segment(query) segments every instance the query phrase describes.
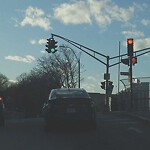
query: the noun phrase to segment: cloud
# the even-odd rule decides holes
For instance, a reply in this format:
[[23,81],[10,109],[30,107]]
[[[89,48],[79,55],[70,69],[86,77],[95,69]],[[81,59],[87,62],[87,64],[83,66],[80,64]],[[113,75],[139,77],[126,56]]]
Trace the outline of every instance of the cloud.
[[120,7],[114,3],[110,0],[96,1],[98,0],[88,0],[89,5],[92,16],[94,17],[99,26],[105,26],[109,24],[113,21],[128,22],[126,21],[130,20],[133,15],[134,11],[134,8],[133,7],[125,8]]
[[31,62],[35,61],[35,57],[34,57],[30,55],[26,55],[25,57],[17,56],[6,56],[5,59],[8,60],[16,61],[20,62],[29,63],[33,63]]
[[82,83],[81,86],[81,88],[83,88],[88,92],[98,92],[97,89],[97,85],[91,83],[85,84],[87,83]]
[[99,85],[100,81],[97,79],[99,79],[99,75],[95,75],[91,76],[92,75],[86,77],[86,82],[83,81],[81,84],[81,87],[85,89],[89,92],[100,92],[100,86]]
[[17,83],[17,81],[15,80],[9,80],[9,82],[13,83]]
[[144,39],[139,39],[135,40],[134,44],[135,42],[134,46],[134,49],[137,50],[144,49],[145,48],[149,48],[150,46],[150,38],[142,38]]
[[20,25],[24,27],[24,26],[29,25],[33,26],[33,27],[37,26],[43,28],[44,30],[48,30],[52,28],[51,25],[51,24],[48,17],[46,16],[43,10],[36,7],[29,6],[26,10],[25,13],[25,17],[20,24]]
[[43,45],[41,44],[46,44],[46,41],[48,40],[44,39],[40,39],[38,42],[38,44]]
[[116,4],[110,0],[104,0],[100,1],[96,0],[87,0],[85,1],[76,1],[73,3],[69,3],[71,4],[65,3],[60,5],[54,9],[54,17],[62,22],[67,25],[70,24],[82,24],[84,23],[91,24],[93,20],[94,21],[101,27],[104,27],[112,23],[112,21],[127,22],[132,18],[137,7],[138,8],[140,7],[138,6],[134,4],[134,5],[127,8],[120,7]]
[[[150,48],[150,38],[142,38],[134,40],[134,51],[136,51],[146,48]],[[123,46],[127,47],[127,41],[124,41],[123,44]]]
[[144,33],[140,31],[122,31],[122,34],[127,38],[135,38],[144,37]]
[[42,50],[41,53],[45,54],[47,52],[44,50]]
[[35,45],[36,44],[36,40],[32,40],[29,42],[33,45]]
[[91,76],[88,76],[87,79],[91,81],[96,82],[97,81],[95,77]]
[[144,26],[150,26],[150,19],[142,19],[141,22]]
[[54,9],[54,17],[59,20],[65,24],[78,24],[87,23],[91,23],[91,21],[88,7],[87,6],[86,2],[82,1],[77,1],[76,3],[70,4],[66,3],[62,4],[58,7]]
[[19,26],[19,22],[18,22],[17,18],[12,17],[11,19],[14,23],[15,22],[14,26],[17,27]]
[[46,41],[46,39],[34,40],[34,39],[29,42],[33,45],[37,44],[41,45],[46,44],[47,39]]

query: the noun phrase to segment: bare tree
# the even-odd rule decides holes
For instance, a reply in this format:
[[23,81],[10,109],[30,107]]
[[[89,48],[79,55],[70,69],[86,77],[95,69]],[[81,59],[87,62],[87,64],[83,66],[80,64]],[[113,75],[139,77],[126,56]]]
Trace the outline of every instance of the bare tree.
[[56,53],[52,54],[51,53],[48,57],[44,56],[42,58],[38,59],[38,65],[35,70],[42,73],[43,72],[50,75],[53,78],[58,80],[59,78],[62,87],[68,87],[66,88],[76,87],[78,82],[79,74],[78,64],[79,58],[74,50],[68,46],[65,46],[63,45],[59,47],[59,49]]
[[4,75],[0,73],[0,91],[1,91],[7,86],[8,82],[8,78]]

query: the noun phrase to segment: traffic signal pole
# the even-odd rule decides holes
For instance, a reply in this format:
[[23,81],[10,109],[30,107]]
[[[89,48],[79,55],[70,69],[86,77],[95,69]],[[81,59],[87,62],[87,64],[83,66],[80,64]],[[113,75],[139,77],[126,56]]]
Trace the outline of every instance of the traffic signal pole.
[[132,67],[133,63],[132,65],[133,50],[134,41],[131,37],[131,39],[127,39],[127,48],[129,60],[129,65],[130,63],[129,67],[130,65],[129,69],[129,73],[130,85],[130,97],[131,109],[132,111],[134,106],[133,97],[133,88],[132,73]]
[[133,100],[133,83],[132,79],[133,81],[132,72],[132,56],[128,57],[130,58],[130,66],[129,70],[130,82],[130,93],[131,91],[130,95],[131,105],[131,110],[133,110],[134,103]]
[[106,91],[105,98],[105,107],[106,111],[110,111],[109,104],[109,100],[108,87],[109,77],[110,79],[109,72],[109,56],[107,56],[107,60],[106,69],[106,89],[105,93]]
[[[106,82],[105,88],[106,92],[105,97],[105,105],[106,111],[110,111],[109,104],[110,89],[109,84],[110,80],[109,82],[110,79],[109,68],[110,67],[109,62],[110,59],[109,56],[107,56],[103,54],[89,48],[80,44],[70,40],[61,36],[54,34],[52,34],[52,38],[55,36],[60,38],[64,40],[69,43],[75,47],[79,49],[83,52],[87,54],[99,62],[106,66],[106,71],[104,79],[106,80],[105,84]],[[96,54],[103,57],[104,58],[106,58],[106,63],[100,59],[95,56],[95,54]],[[90,52],[94,53],[94,54],[93,56]]]

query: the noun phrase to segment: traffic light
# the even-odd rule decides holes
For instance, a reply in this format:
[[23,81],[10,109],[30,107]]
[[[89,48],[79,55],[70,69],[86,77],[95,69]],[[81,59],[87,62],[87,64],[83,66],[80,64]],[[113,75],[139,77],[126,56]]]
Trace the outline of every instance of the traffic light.
[[121,62],[124,64],[129,66],[129,58],[124,58],[126,59],[121,59]]
[[113,90],[114,86],[112,81],[108,81],[108,95],[111,95]]
[[56,46],[57,42],[57,40],[56,42],[53,38],[49,38],[48,40],[47,38],[47,45],[44,45],[48,48],[46,49],[45,50],[49,53],[55,53],[57,50],[56,51],[57,45]]
[[51,42],[51,46],[50,44],[51,52],[51,53],[55,53],[57,50],[56,51],[57,45],[56,46],[57,42],[58,41],[55,41],[52,37]]
[[103,82],[101,82],[101,88],[105,90],[105,81]]
[[132,57],[133,55],[133,47],[134,41],[131,37],[130,39],[127,39],[127,46],[128,56]]
[[113,87],[113,82],[112,81],[108,81],[108,87],[111,88]]
[[47,39],[47,45],[44,45],[48,48],[44,49],[49,53],[50,53],[50,41],[51,43],[50,39]]
[[132,65],[135,65],[137,62],[137,57],[133,56],[132,59]]

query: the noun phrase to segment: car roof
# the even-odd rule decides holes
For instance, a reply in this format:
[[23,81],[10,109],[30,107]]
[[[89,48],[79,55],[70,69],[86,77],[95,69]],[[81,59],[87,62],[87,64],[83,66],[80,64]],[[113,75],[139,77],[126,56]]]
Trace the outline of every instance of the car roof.
[[90,97],[86,90],[82,88],[59,88],[57,89],[52,89],[50,93],[49,98],[50,99],[53,97],[55,97],[56,93],[59,94],[66,94],[64,93],[68,94],[71,93],[69,94],[73,93],[72,94],[75,92],[80,93],[84,93],[88,99]]
[[52,91],[87,91],[85,89],[81,88],[59,88],[55,89],[52,89]]

